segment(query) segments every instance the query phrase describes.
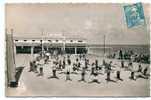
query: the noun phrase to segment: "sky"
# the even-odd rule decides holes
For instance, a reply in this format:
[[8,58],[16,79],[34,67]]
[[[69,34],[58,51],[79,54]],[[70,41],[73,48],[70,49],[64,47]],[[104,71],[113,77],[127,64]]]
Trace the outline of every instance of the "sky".
[[149,31],[150,5],[148,4],[143,4],[144,11],[146,24],[133,27],[134,28],[128,28],[126,22],[123,6],[127,4],[113,4],[109,3],[107,4],[103,3],[97,4],[47,4],[40,4],[36,3],[30,4],[31,3],[23,4],[19,3],[21,4],[6,4],[5,9],[5,20],[7,31],[10,32],[10,28],[14,30],[14,35],[17,36],[41,36],[41,34],[42,30],[45,34],[64,34],[67,36],[75,36],[79,37],[86,38],[88,43],[97,44],[103,44],[103,40],[104,34],[106,37],[106,43],[109,44],[149,44],[150,38]]

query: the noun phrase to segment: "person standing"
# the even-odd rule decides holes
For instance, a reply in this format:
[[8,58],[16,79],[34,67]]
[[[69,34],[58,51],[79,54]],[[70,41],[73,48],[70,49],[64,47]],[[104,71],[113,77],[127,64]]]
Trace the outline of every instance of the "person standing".
[[78,57],[75,62],[75,67],[77,68],[77,72],[79,69],[79,62]]
[[105,67],[106,63],[104,59],[103,59],[102,65],[104,65]]
[[69,58],[67,62],[68,64],[66,68],[66,81],[69,81],[67,80],[72,81],[72,79],[70,77],[71,72],[70,74],[71,70],[71,62]]
[[83,59],[80,60],[81,68],[84,68],[85,66],[85,60]]
[[37,61],[33,61],[34,72],[37,73],[38,73],[38,62]]
[[87,82],[85,80],[86,68],[82,68],[81,79],[78,81],[82,82],[80,81]]
[[129,67],[130,67],[131,74],[130,79],[135,80],[136,80],[135,77],[135,71],[132,61]]
[[57,64],[54,60],[53,62],[52,71],[53,75],[50,77],[47,78],[54,78],[59,79],[56,74],[56,68]]
[[95,65],[96,64],[92,63],[91,74],[89,75],[93,75],[95,70]]
[[121,67],[124,68],[124,62],[125,61],[121,60]]
[[143,75],[146,76],[147,76],[148,67],[146,67],[143,71]]
[[63,63],[62,68],[65,69],[66,61],[65,62],[65,57],[63,57]]
[[111,67],[112,62],[111,60],[109,64],[106,63],[107,76],[106,80],[108,81],[112,80],[110,79]]
[[123,55],[122,48],[119,52],[119,59],[123,59]]
[[29,65],[30,67],[28,72],[34,71],[33,70],[33,62],[31,61],[30,60]]
[[97,71],[98,69],[98,60],[95,60],[95,65]]
[[62,63],[61,58],[58,62],[58,70],[62,71]]
[[116,66],[116,78],[119,80],[123,81],[123,79],[121,79],[121,67],[120,66]]
[[142,72],[142,67],[140,63],[138,66],[138,68],[137,72]]
[[39,70],[40,71],[39,76],[43,76],[43,67],[40,67]]
[[88,69],[88,61],[85,57],[85,69]]

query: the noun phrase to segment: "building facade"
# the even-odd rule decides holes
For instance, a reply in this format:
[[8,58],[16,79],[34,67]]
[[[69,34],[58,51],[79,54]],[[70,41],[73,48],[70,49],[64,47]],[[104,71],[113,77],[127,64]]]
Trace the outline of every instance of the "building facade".
[[51,53],[54,53],[52,52],[56,51],[60,54],[62,54],[65,50],[65,53],[70,54],[83,54],[87,53],[87,44],[86,39],[77,37],[66,37],[62,35],[59,34],[55,35],[54,34],[52,35],[40,37],[36,36],[28,37],[30,36],[26,37],[16,36],[13,37],[15,46],[15,51],[17,54],[20,53],[29,54],[29,53],[33,54],[38,53],[42,51],[42,49]]

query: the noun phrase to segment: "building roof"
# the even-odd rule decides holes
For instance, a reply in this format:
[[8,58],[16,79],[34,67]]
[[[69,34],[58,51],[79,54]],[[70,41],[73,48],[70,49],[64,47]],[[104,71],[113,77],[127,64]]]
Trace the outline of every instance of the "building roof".
[[41,33],[41,35],[34,33],[35,34],[31,33],[33,34],[27,34],[21,35],[17,34],[13,35],[13,38],[16,39],[66,39],[79,40],[87,40],[85,38],[78,36],[80,35],[75,35],[71,34],[67,35],[63,36],[65,35],[59,33],[57,34],[48,34],[50,33],[42,35]]

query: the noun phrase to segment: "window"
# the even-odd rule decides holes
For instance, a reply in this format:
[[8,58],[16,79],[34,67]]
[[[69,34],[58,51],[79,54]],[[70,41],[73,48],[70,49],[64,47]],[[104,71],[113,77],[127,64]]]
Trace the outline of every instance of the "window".
[[31,40],[34,42],[36,40]]
[[28,40],[23,40],[26,42]]
[[31,51],[31,47],[29,46],[16,46],[16,53],[30,53]]
[[58,42],[58,40],[55,41]]
[[19,40],[14,40],[17,42]]
[[82,40],[78,40],[78,42],[84,42]]
[[39,41],[42,42],[42,40]]
[[70,40],[70,42],[73,42],[73,40]]

